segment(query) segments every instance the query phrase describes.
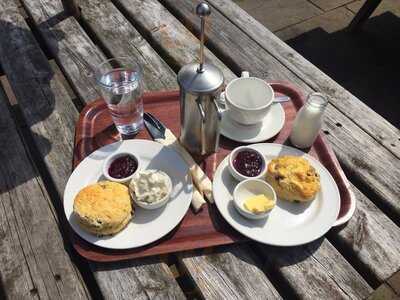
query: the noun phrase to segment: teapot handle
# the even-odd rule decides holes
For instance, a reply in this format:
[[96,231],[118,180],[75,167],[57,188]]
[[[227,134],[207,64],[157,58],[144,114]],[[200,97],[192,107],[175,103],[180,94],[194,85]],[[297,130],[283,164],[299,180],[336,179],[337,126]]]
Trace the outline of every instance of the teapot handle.
[[206,144],[205,146],[206,136],[205,128],[206,122],[206,117],[204,109],[201,103],[201,98],[198,98],[196,101],[200,114],[201,118],[201,153],[203,156],[206,152]]
[[219,146],[220,129],[221,125],[223,109],[219,106],[217,101],[215,97],[212,102],[216,111],[217,117],[217,125],[216,130],[217,130],[216,134],[217,140],[215,144],[215,151],[217,151]]

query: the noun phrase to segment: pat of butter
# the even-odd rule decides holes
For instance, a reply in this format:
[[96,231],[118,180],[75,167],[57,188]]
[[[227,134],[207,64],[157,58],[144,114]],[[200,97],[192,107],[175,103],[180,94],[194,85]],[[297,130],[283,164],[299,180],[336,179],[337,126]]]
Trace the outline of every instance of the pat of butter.
[[275,202],[271,199],[267,197],[263,194],[259,194],[259,195],[252,196],[248,198],[244,201],[244,208],[249,211],[253,213],[258,214],[266,212],[270,210],[275,206]]

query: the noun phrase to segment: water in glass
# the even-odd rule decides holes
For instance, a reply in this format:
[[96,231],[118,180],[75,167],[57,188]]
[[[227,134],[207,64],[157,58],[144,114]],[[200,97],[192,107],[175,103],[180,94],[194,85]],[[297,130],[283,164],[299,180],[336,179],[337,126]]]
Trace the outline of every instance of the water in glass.
[[125,134],[134,134],[143,126],[143,108],[141,87],[139,75],[137,72],[121,69],[111,71],[103,75],[100,80],[102,84],[107,87],[103,91],[103,96],[107,98],[108,107],[115,124],[120,133]]
[[97,82],[101,89],[102,95],[107,104],[114,123],[121,134],[130,135],[137,133],[143,126],[143,103],[142,96],[143,92],[142,83],[142,72],[141,68],[134,59],[127,57],[120,57],[107,60],[100,64],[97,68],[95,73]]

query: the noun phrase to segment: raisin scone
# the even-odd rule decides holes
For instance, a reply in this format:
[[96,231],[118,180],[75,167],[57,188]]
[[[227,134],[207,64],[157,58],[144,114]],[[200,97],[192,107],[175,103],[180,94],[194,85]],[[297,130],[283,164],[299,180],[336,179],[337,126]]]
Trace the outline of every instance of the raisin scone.
[[284,200],[306,202],[313,200],[320,189],[320,178],[314,167],[311,166],[307,160],[301,157],[293,156],[281,156],[270,161],[267,169],[266,180],[271,184],[279,198]]
[[133,211],[128,187],[122,184],[109,181],[103,181],[87,186],[78,193],[74,200],[73,210],[82,229],[90,233],[101,236],[116,234],[124,228],[128,224],[132,217]]

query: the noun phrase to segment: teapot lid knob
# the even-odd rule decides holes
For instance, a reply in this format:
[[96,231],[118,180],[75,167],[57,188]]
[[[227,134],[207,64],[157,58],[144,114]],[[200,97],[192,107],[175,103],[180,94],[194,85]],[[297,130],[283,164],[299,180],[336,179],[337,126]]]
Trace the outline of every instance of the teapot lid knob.
[[208,4],[203,2],[199,4],[198,4],[196,8],[196,14],[200,17],[205,17],[210,15],[211,14],[211,10]]

